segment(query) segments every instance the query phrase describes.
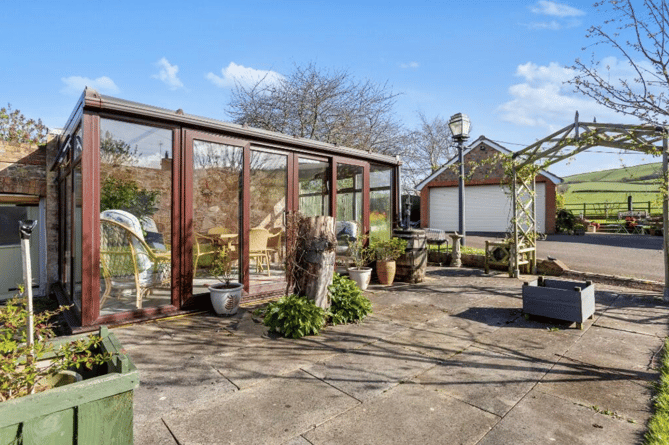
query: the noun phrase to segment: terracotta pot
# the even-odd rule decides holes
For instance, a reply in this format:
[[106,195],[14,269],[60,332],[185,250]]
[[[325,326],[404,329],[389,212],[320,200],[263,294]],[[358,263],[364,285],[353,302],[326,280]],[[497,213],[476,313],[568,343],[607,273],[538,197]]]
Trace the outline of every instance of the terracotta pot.
[[396,261],[376,261],[376,269],[379,280],[380,283],[384,285],[390,285],[393,283],[396,271]]

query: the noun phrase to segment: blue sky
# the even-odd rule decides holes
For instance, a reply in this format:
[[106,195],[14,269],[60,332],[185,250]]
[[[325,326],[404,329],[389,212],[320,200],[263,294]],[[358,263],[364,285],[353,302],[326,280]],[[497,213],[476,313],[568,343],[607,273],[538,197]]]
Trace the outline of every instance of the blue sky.
[[[560,2],[543,0],[397,1],[203,1],[197,2],[171,1],[59,2],[4,0],[0,49],[0,104],[10,103],[29,117],[40,118],[50,127],[62,127],[86,84],[116,97],[227,121],[226,108],[234,80],[247,81],[268,71],[271,78],[291,71],[294,66],[313,62],[323,68],[347,69],[354,77],[387,84],[399,94],[395,112],[408,128],[416,126],[418,110],[430,118],[437,116],[446,118],[458,112],[468,113],[473,123],[472,139],[484,135],[514,151],[572,122],[577,108],[583,121],[597,117],[598,122],[630,122],[630,118],[620,117],[577,94],[563,82],[572,76],[567,68],[578,57],[589,60],[591,51],[581,49],[592,42],[585,38],[587,28],[608,18],[593,8],[593,0]],[[574,162],[555,165],[550,170],[558,176],[622,166],[618,155],[594,153],[579,156]],[[614,54],[599,46],[597,55],[624,72]],[[624,159],[625,165],[659,160],[632,154]]]

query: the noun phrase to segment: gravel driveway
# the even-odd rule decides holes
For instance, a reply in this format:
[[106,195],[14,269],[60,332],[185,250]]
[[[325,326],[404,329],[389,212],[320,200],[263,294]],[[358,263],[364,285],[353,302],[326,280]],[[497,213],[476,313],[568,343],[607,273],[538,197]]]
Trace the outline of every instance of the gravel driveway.
[[[544,259],[549,256],[559,259],[571,269],[579,271],[598,273],[658,281],[664,281],[664,268],[662,248],[663,238],[658,236],[598,233],[587,233],[582,236],[558,235],[549,235],[546,240],[538,241],[537,246],[538,258]],[[493,237],[467,236],[467,246],[485,248],[485,241],[494,239]]]

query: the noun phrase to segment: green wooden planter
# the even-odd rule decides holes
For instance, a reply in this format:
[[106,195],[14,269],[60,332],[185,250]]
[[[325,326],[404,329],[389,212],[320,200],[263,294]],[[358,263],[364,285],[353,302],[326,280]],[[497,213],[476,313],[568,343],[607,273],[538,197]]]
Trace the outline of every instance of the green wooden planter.
[[[82,381],[20,398],[0,403],[0,445],[19,444],[52,445],[69,444],[133,444],[133,391],[139,384],[139,375],[137,369],[128,356],[124,353],[118,339],[105,327],[100,327],[100,335],[103,339],[102,346],[103,352],[110,352],[114,354],[111,361],[106,364],[106,371]],[[55,346],[70,341],[75,337],[54,339]]]

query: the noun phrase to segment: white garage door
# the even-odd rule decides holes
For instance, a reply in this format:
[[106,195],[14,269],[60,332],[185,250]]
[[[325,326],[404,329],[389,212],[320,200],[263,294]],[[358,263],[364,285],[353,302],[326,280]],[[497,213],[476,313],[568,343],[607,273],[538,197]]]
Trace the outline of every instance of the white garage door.
[[[465,220],[467,232],[505,232],[509,229],[512,216],[511,209],[511,198],[507,189],[497,185],[481,185],[465,187]],[[430,189],[430,204],[429,227],[444,230],[451,232],[458,230],[459,225],[458,202],[458,187],[440,187]],[[537,198],[536,202],[537,222],[537,231],[545,234],[545,183],[537,183]]]

